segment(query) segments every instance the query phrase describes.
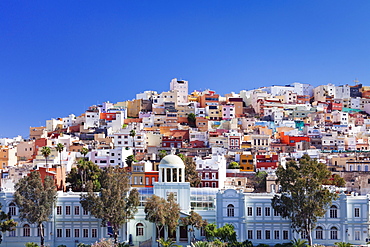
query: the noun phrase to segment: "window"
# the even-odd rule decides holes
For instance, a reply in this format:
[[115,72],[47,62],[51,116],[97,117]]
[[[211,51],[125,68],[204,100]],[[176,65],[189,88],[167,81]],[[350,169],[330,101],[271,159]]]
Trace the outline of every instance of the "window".
[[227,216],[230,217],[234,217],[234,206],[231,204],[230,203],[227,207]]
[[83,236],[84,238],[88,238],[88,229],[83,229]]
[[70,215],[71,214],[71,210],[70,212],[71,209],[70,206],[66,206],[66,215]]
[[144,234],[144,225],[142,223],[138,223],[136,226],[136,236],[143,236]]
[[23,227],[23,236],[26,237],[30,237],[30,226],[27,224],[26,223]]
[[270,207],[266,207],[265,210],[265,216],[270,216],[270,209],[271,211]]
[[321,227],[317,227],[315,233],[316,240],[317,239],[323,239],[323,228]]
[[252,208],[253,207],[248,207],[247,210],[247,214],[248,216],[252,216],[252,211],[253,213]]
[[88,215],[88,210],[84,209],[83,210],[83,215]]
[[79,229],[74,229],[74,236],[75,238],[79,238],[79,233],[80,233]]
[[279,237],[279,232],[280,231],[276,230],[274,232],[274,239],[279,239],[280,235]]
[[355,208],[354,211],[354,217],[360,217],[360,208]]
[[9,213],[11,216],[15,216],[16,214],[16,206],[13,202],[9,204]]
[[93,228],[95,229],[92,229],[91,237],[94,238],[98,237],[97,236],[97,229]]
[[256,210],[256,214],[257,216],[261,216],[262,214],[262,208],[261,207],[257,207]]
[[79,206],[75,206],[74,209],[74,213],[75,215],[79,215],[80,213],[80,207]]
[[253,230],[248,230],[247,233],[248,239],[253,239]]
[[57,229],[57,238],[61,238],[62,236],[62,229]]
[[270,234],[270,230],[266,230],[265,233],[265,239],[270,239],[271,238]]
[[334,205],[333,204],[330,208],[330,218],[337,218],[337,207]]
[[332,227],[330,230],[330,239],[338,239],[338,229],[336,227]]
[[7,236],[12,237],[16,237],[16,232],[14,229],[13,231],[9,231],[9,235]]
[[360,240],[360,231],[355,231],[355,240]]
[[69,237],[67,238],[71,237],[71,229],[65,229],[65,237]]
[[274,210],[274,216],[279,216],[279,212],[276,210]]
[[57,215],[62,215],[62,206],[57,206]]
[[257,230],[257,239],[261,239],[262,231],[261,230]]
[[283,239],[286,240],[290,238],[288,238],[289,236],[288,231],[286,230],[284,230],[283,233]]

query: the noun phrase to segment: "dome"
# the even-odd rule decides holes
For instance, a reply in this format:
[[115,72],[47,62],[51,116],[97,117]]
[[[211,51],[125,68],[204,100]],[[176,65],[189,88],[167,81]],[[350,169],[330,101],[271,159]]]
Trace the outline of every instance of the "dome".
[[171,154],[166,156],[160,161],[159,168],[183,168],[185,167],[184,163],[180,157],[176,155]]

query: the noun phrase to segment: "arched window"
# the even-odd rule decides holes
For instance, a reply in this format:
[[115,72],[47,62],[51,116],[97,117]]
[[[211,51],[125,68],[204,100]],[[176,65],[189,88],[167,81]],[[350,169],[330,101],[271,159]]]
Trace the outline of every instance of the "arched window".
[[357,170],[360,171],[361,171],[361,167],[362,166],[358,165]]
[[144,234],[144,225],[142,223],[138,223],[136,226],[136,236],[143,236]]
[[316,232],[316,239],[323,239],[323,228],[321,227],[317,227],[316,230],[315,234]]
[[334,205],[332,205],[330,209],[330,218],[337,218],[338,216],[337,212],[338,210],[336,206]]
[[332,227],[330,230],[330,239],[338,239],[338,229],[336,227]]
[[231,204],[230,203],[227,207],[227,216],[230,217],[234,217],[234,206]]
[[11,216],[15,216],[16,214],[16,206],[13,202],[9,204],[9,213]]
[[23,236],[26,237],[30,237],[30,226],[27,224],[26,223],[23,227]]

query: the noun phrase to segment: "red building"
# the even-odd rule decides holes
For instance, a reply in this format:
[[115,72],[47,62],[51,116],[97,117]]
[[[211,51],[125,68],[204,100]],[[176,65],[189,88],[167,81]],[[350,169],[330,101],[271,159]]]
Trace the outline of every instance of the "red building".
[[158,182],[159,176],[159,172],[157,171],[152,171],[148,172],[145,172],[145,187],[153,187],[154,183],[157,182]]
[[279,164],[278,155],[256,155],[256,170],[264,170],[273,169],[277,169],[277,168]]
[[200,187],[217,188],[218,188],[219,184],[219,180],[218,182],[219,177],[218,174],[219,170],[210,168],[209,169],[205,168],[201,170],[197,170],[198,174],[201,178],[201,180]]
[[162,141],[162,147],[165,148],[182,148],[183,146],[183,139],[180,135],[180,137],[167,136],[163,136]]
[[116,120],[116,113],[100,113],[100,119],[105,119],[103,120],[109,121]]

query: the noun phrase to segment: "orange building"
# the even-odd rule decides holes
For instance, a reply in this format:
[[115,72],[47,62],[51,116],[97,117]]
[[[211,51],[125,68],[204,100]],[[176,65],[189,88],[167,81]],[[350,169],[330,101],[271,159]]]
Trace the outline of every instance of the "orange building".
[[280,137],[281,143],[286,144],[290,146],[294,146],[299,142],[310,142],[310,138],[306,136],[289,136],[284,134],[286,133],[282,132],[280,135]]
[[219,101],[219,95],[217,94],[213,91],[208,91],[210,92],[199,97],[200,108],[204,108],[209,105],[218,105]]
[[38,167],[40,168],[36,171],[40,171],[39,172],[43,183],[46,176],[47,176],[51,177],[54,181],[56,187],[58,191],[65,191],[66,189],[65,183],[66,177],[66,170],[65,166],[55,165],[54,164],[52,168]]

